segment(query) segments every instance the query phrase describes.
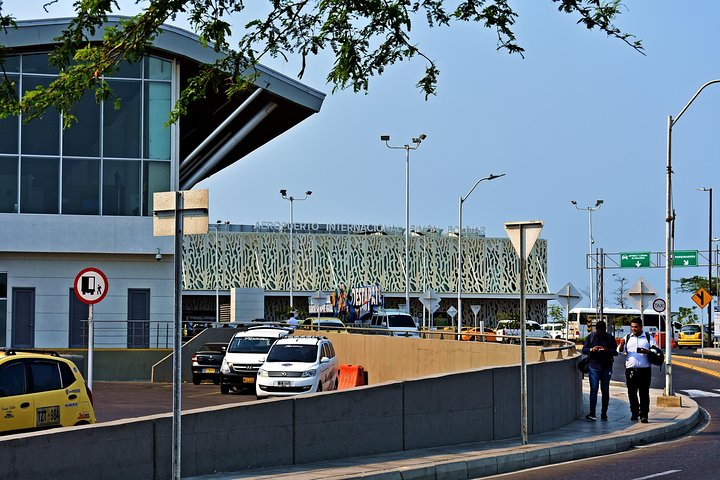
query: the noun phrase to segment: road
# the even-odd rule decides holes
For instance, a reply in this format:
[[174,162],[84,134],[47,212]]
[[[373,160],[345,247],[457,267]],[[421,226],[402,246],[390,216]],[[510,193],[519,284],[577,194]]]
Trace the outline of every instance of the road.
[[[695,480],[714,479],[720,477],[720,419],[720,361],[707,358],[702,362],[699,354],[684,350],[674,352],[673,386],[676,392],[690,395],[708,415],[708,421],[688,436],[669,442],[640,447],[621,453],[532,469],[488,478],[504,478],[518,480],[551,480],[565,479],[602,480],[610,478],[633,480],[649,479],[672,480]],[[653,388],[663,388],[665,376],[653,368]],[[613,374],[613,380],[625,380],[616,374],[617,364]]]
[[[104,422],[126,418],[132,418],[156,414],[172,412],[172,384],[141,382],[97,382],[93,383],[93,397],[96,416],[98,422]],[[203,407],[246,402],[255,400],[254,390],[251,394],[241,394],[233,392],[227,395],[221,395],[219,386],[211,383],[203,383],[199,385],[187,384],[182,384],[182,405],[183,411]]]

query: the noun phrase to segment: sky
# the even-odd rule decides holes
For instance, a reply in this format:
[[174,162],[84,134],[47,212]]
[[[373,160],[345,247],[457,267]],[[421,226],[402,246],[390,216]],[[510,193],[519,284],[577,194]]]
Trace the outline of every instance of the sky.
[[[236,224],[289,221],[289,203],[280,197],[280,188],[297,197],[307,190],[314,192],[308,200],[295,203],[294,218],[296,222],[405,225],[405,151],[387,149],[379,135],[390,134],[392,145],[403,145],[423,132],[428,137],[410,156],[410,224],[420,226],[457,227],[458,197],[465,195],[479,178],[504,172],[503,178],[481,183],[463,205],[463,227],[484,227],[488,237],[505,237],[505,221],[544,220],[541,237],[548,241],[548,281],[550,292],[558,292],[568,281],[581,291],[588,289],[588,212],[575,209],[572,199],[582,208],[605,202],[592,216],[594,245],[609,254],[634,251],[665,252],[666,135],[668,114],[675,117],[703,84],[720,77],[717,47],[720,42],[720,2],[713,0],[625,0],[626,9],[616,25],[643,40],[645,56],[621,41],[576,24],[576,17],[559,12],[550,0],[520,0],[510,2],[519,14],[515,28],[518,41],[525,49],[525,58],[496,50],[496,33],[475,24],[439,29],[415,28],[417,42],[440,68],[438,94],[428,99],[415,87],[426,65],[420,60],[399,63],[371,80],[369,94],[336,91],[324,81],[332,61],[326,53],[311,60],[302,82],[328,94],[320,112],[196,187],[209,189],[211,223],[218,219]],[[673,204],[677,215],[675,250],[708,250],[709,194],[696,188],[715,187],[714,203],[720,199],[720,84],[706,88],[672,129]],[[642,277],[659,292],[664,293],[664,269],[607,269],[605,307],[615,306],[613,272],[633,284]],[[73,2],[61,0],[44,12],[40,3],[5,0],[2,8],[21,19],[70,16]],[[299,63],[268,59],[261,63],[296,79]],[[707,267],[672,269],[673,279],[707,274]],[[689,294],[673,292],[672,308],[694,306]],[[712,237],[720,237],[720,209],[715,204]],[[122,1],[120,14],[133,14],[137,7]],[[189,28],[181,18],[174,25]],[[578,306],[589,304],[586,295]]]

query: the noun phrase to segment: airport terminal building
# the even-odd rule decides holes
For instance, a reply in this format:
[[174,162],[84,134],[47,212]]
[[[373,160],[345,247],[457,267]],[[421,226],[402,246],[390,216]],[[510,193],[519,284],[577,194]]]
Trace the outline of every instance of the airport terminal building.
[[[181,90],[200,63],[214,61],[216,52],[202,46],[195,35],[168,25],[156,39],[150,55],[135,64],[124,64],[107,81],[122,103],[117,110],[111,101],[98,104],[88,95],[77,108],[78,124],[63,131],[61,113],[50,110],[40,119],[25,123],[18,117],[0,119],[0,347],[82,348],[87,345],[88,306],[73,295],[74,278],[87,266],[101,269],[109,279],[106,298],[93,307],[97,348],[163,348],[171,346],[174,300],[173,237],[153,237],[153,196],[155,192],[192,189],[198,182],[220,171],[319,111],[325,94],[259,65],[255,88],[230,101],[212,93],[173,126],[163,126]],[[342,282],[349,286],[380,285],[387,308],[404,304],[404,230],[379,226],[296,224],[291,255],[289,225],[260,222],[254,225],[212,225],[208,234],[183,238],[183,307],[185,320],[245,320],[259,316],[282,321],[289,305],[291,256],[294,261],[292,288],[295,308],[308,312],[310,298],[316,291],[329,292]],[[500,315],[519,311],[517,274],[518,260],[509,240],[463,233],[463,319],[472,320],[471,305],[480,305],[480,318],[490,324]],[[423,307],[417,298],[430,287],[442,298],[437,316],[457,303],[457,238],[440,231],[414,231],[410,251],[410,311],[416,318],[423,318]],[[52,81],[59,71],[48,63],[48,54],[69,19],[18,21],[18,28],[0,32],[0,44],[10,48],[4,68],[19,94]],[[546,283],[547,243],[539,239],[528,263],[528,309],[530,318],[545,319],[546,301],[553,298]]]

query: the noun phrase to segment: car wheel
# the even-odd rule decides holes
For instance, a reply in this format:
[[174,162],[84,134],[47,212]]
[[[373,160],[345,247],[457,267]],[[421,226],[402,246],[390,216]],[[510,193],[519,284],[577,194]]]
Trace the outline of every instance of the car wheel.
[[267,398],[267,396],[256,395],[256,400],[262,400]]
[[323,381],[319,380],[317,390],[315,391],[320,392],[324,391],[322,389],[322,382]]
[[199,375],[193,375],[192,379],[192,383],[195,385],[199,385],[201,383],[201,379]]
[[220,388],[221,394],[229,394],[230,388],[230,386],[225,384],[220,384]]

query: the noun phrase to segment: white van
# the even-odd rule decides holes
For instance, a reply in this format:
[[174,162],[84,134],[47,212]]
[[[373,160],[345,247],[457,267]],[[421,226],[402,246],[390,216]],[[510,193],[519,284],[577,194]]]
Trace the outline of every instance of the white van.
[[268,352],[276,340],[288,336],[293,330],[289,328],[257,326],[234,335],[228,345],[220,370],[220,388],[222,394],[228,394],[231,388],[240,389],[247,388],[255,389],[258,370],[265,360]]
[[556,339],[566,339],[566,326],[562,323],[545,323],[541,324],[541,328],[549,333],[551,338]]

